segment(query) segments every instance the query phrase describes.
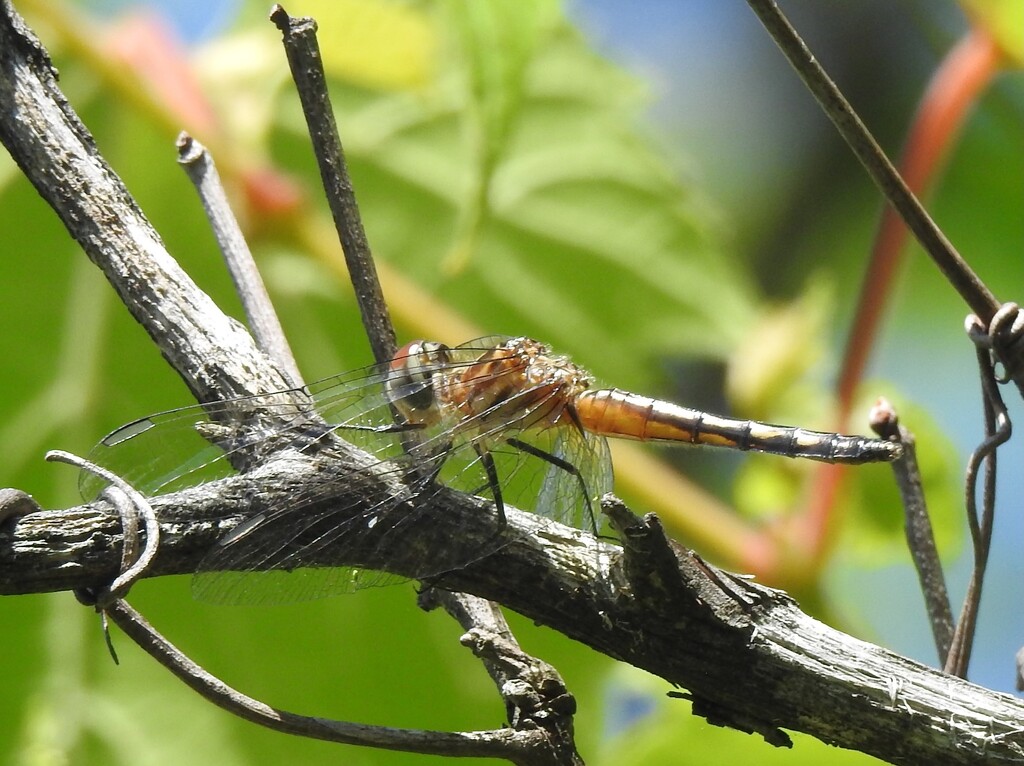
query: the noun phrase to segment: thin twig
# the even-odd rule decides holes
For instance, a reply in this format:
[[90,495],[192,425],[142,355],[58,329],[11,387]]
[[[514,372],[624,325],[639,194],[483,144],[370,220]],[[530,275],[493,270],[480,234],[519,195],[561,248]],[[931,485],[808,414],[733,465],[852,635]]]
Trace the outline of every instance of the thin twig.
[[291,18],[280,5],[274,5],[270,17],[282,33],[285,50],[300,99],[326,194],[343,249],[350,276],[375,359],[379,363],[387,362],[393,357],[396,347],[395,334],[381,289],[365,232],[361,221],[329,97],[317,39],[315,21],[308,18]]
[[[536,726],[536,719],[544,720],[544,708],[535,716],[514,721],[514,729],[457,733],[415,730],[357,724],[299,715],[273,708],[237,691],[203,669],[170,643],[121,598],[137,578],[144,575],[156,554],[159,538],[157,518],[147,500],[119,477],[89,461],[61,451],[51,451],[46,459],[67,463],[92,472],[111,483],[112,494],[107,499],[122,510],[122,535],[127,550],[129,538],[135,536],[134,515],[141,512],[146,522],[146,549],[136,562],[125,562],[122,555],[122,572],[110,587],[102,589],[93,602],[105,617],[112,620],[139,646],[206,699],[234,714],[263,726],[286,733],[350,744],[421,753],[453,756],[498,757],[517,763],[557,766],[576,761],[554,757],[549,727]],[[568,711],[569,750],[573,755],[571,717],[572,710]],[[107,641],[116,662],[117,658],[107,633]],[[468,596],[461,597],[485,604],[483,600]]]
[[329,741],[427,754],[515,759],[509,753],[523,752],[533,747],[533,741],[541,738],[537,731],[514,731],[510,729],[460,733],[425,731],[358,724],[300,715],[274,708],[237,691],[203,669],[152,628],[144,618],[122,599],[105,608],[111,619],[141,647],[199,694],[220,707],[242,718],[278,731]]
[[899,213],[925,250],[975,314],[987,323],[999,307],[998,301],[958,253],[907,186],[881,148],[845,98],[812,54],[773,0],[746,0],[751,7],[885,197]]
[[302,376],[262,279],[240,227],[231,209],[214,162],[206,147],[183,131],[177,138],[178,161],[196,189],[240,298],[251,330],[258,345],[281,369],[291,380],[292,386],[302,386]]
[[[977,102],[980,95],[1000,70],[1003,59],[996,41],[979,26],[974,26],[944,57],[940,65],[933,74],[906,135],[905,148],[899,164],[899,172],[914,193],[924,195],[941,165],[939,159],[957,135],[958,129]],[[842,367],[838,376],[837,398],[842,423],[848,418],[856,390],[862,379],[869,354],[877,341],[878,329],[889,301],[893,300],[901,264],[907,259],[908,251],[904,246],[908,231],[893,207],[886,205],[882,211],[844,352]]]
[[913,434],[901,425],[895,410],[887,400],[880,399],[870,413],[871,428],[882,437],[896,441],[903,445],[903,455],[891,464],[900,493],[904,512],[905,532],[908,548],[914,562],[932,630],[940,665],[944,665],[949,657],[954,631],[951,607],[941,562],[937,549],[924,494],[920,471],[916,458],[916,444]]
[[[992,362],[991,344],[981,339],[997,335],[999,320],[994,318],[993,324],[986,328],[976,317],[967,317],[967,333],[975,342],[981,382],[986,437],[971,455],[967,469],[965,497],[968,523],[972,538],[974,558],[972,572],[961,613],[954,636],[950,654],[945,665],[946,672],[961,677],[966,677],[972,651],[978,613],[991,543],[994,513],[997,449],[1012,436],[1012,426],[1000,394]],[[979,469],[983,466],[985,471],[982,493],[982,513],[979,518],[977,507],[977,482]]]

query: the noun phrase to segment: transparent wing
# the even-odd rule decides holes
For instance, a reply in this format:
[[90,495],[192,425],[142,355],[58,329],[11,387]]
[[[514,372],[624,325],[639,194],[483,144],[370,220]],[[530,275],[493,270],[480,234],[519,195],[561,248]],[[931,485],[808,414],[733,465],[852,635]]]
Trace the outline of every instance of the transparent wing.
[[[90,452],[89,459],[123,477],[138,490],[149,495],[164,494],[236,474],[244,456],[269,439],[279,448],[289,445],[289,436],[299,449],[309,438],[311,421],[315,418],[329,425],[344,439],[382,457],[399,455],[401,450],[387,450],[400,442],[385,435],[395,422],[384,387],[387,371],[376,365],[327,378],[294,390],[178,408],[135,420],[106,435]],[[105,482],[86,471],[80,477],[80,489],[85,500],[95,499]],[[452,367],[470,363],[488,338],[462,345]],[[239,422],[239,413],[254,413],[245,423]],[[258,413],[265,415],[266,427],[260,427]]]
[[[328,378],[290,392],[187,407],[139,419],[112,432],[93,449],[89,458],[119,474],[149,496],[163,494],[233,475],[250,452],[272,439],[277,450],[284,447],[307,448],[331,432],[371,453],[378,461],[392,461],[386,471],[376,468],[378,477],[389,471],[407,475],[413,461],[403,451],[384,388],[384,374],[376,367]],[[400,550],[403,530],[419,511],[407,504],[395,508],[389,500],[355,515],[350,504],[325,505],[325,498],[344,494],[342,486],[329,484],[292,498],[286,506],[253,516],[227,535],[200,563],[192,588],[199,599],[221,603],[284,603],[305,600],[405,579],[377,571],[356,568],[298,567],[300,561],[315,560],[318,552],[334,546],[358,543],[375,551],[375,560],[386,561],[390,550]],[[444,535],[431,533],[432,549],[421,545],[423,564],[410,564],[415,576],[428,577],[463,566],[491,552],[501,541],[495,539],[492,545],[459,545],[448,530]],[[86,499],[95,498],[104,483],[84,473],[79,484]],[[263,413],[273,425],[262,429],[258,421],[242,424],[232,419],[239,412]],[[429,491],[427,479],[418,479],[412,489],[422,495]],[[446,440],[436,433],[427,436],[439,443]],[[430,475],[429,465],[417,474]]]
[[[499,398],[494,408],[460,420],[438,438],[454,438],[458,458],[450,457],[440,475],[444,483],[473,494],[486,494],[493,499],[494,495],[477,449],[468,449],[466,445],[473,444],[493,458],[503,501],[524,510],[531,510],[565,524],[597,533],[599,526],[599,497],[612,488],[612,467],[606,439],[579,429],[567,411],[572,401],[558,399],[562,394],[556,390],[538,399],[540,392],[547,390],[547,381],[541,380],[535,386],[518,389],[511,383],[507,384],[510,393]],[[508,339],[496,336],[478,340],[453,350],[452,356],[465,365]],[[553,425],[534,427],[535,413],[546,411],[553,402]],[[521,371],[520,366],[501,367],[501,374],[512,376]],[[426,449],[436,449],[439,445],[427,442]],[[504,414],[502,418],[493,418],[498,409]],[[458,357],[460,351],[468,351],[466,357]]]
[[[439,486],[420,479],[404,501],[384,500],[372,507],[353,512],[355,497],[367,491],[359,485],[367,478],[356,476],[345,484],[325,485],[322,496],[248,520],[227,535],[202,561],[192,581],[194,596],[204,601],[226,604],[265,604],[288,603],[350,592],[360,588],[400,582],[408,578],[382,571],[380,562],[401,563],[400,568],[416,579],[430,578],[461,568],[493,552],[511,538],[500,534],[496,513],[490,516],[494,530],[471,540],[454,527],[455,521],[438,513],[428,501]],[[365,566],[335,567],[315,564],[321,557],[328,562],[331,551],[344,550]],[[401,460],[392,470],[404,472],[407,466]],[[374,471],[374,481],[381,479],[382,471]]]
[[[334,431],[345,440],[354,441],[382,461],[366,476],[348,475],[343,483],[329,481],[311,494],[273,512],[250,519],[231,532],[202,561],[193,580],[193,593],[198,599],[215,603],[248,604],[285,603],[350,592],[365,587],[390,584],[408,579],[380,570],[380,562],[403,562],[402,570],[417,579],[428,579],[465,566],[493,552],[511,539],[509,533],[502,534],[497,513],[490,513],[491,530],[471,538],[429,504],[430,496],[446,485],[477,492],[487,487],[479,457],[454,423],[443,422],[425,431],[413,431],[420,443],[413,454],[404,453],[397,434],[377,430],[383,417],[350,416],[346,409],[327,408],[324,413],[332,421],[341,420]],[[388,499],[358,512],[352,511],[359,498],[379,491],[362,489],[360,481],[380,482],[390,474],[405,481],[411,490],[405,499]],[[306,565],[334,549],[361,553],[363,566],[337,567]],[[387,410],[385,393],[371,394],[381,409]]]
[[[564,524],[598,534],[601,526],[600,498],[612,489],[613,475],[611,459],[606,438],[587,433],[582,433],[574,427],[563,427],[554,432],[544,432],[544,444],[559,462],[548,462],[538,498],[537,512]],[[567,470],[564,466],[569,466],[574,470]]]
[[[89,459],[111,470],[148,495],[164,494],[235,474],[248,456],[262,443],[276,439],[283,448],[290,438],[301,449],[303,438],[309,438],[311,425],[319,418],[332,419],[334,423],[350,422],[361,427],[378,427],[390,421],[390,412],[384,402],[380,371],[374,368],[366,368],[349,374],[331,377],[305,387],[288,391],[175,409],[136,420],[109,433],[90,452]],[[104,481],[84,471],[80,477],[80,489],[85,500],[92,500],[104,486]],[[252,413],[241,422],[240,413]]]

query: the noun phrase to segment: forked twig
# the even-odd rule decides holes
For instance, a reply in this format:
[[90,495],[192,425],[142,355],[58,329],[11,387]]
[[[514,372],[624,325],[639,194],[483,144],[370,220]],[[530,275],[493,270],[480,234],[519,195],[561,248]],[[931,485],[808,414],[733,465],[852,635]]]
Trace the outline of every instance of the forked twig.
[[195,186],[246,314],[248,324],[258,345],[291,380],[293,386],[302,386],[302,376],[247,243],[229,204],[213,159],[205,147],[183,131],[177,138],[179,163]]
[[[329,741],[426,754],[504,758],[518,762],[528,762],[523,756],[541,736],[540,732],[503,729],[489,731],[458,733],[412,730],[350,723],[300,715],[272,707],[239,692],[206,671],[159,634],[141,615],[121,599],[105,608],[111,619],[127,635],[200,695],[222,708],[245,719],[278,731]],[[519,753],[520,758],[511,757],[510,753]]]
[[904,523],[906,539],[918,576],[932,630],[940,665],[944,665],[949,655],[953,639],[954,627],[949,597],[928,511],[917,461],[915,440],[911,432],[901,425],[895,410],[887,400],[880,399],[871,412],[871,426],[881,437],[898,441],[904,447],[902,456],[891,463],[899,490],[904,511]]
[[522,650],[497,604],[480,597],[429,587],[421,594],[420,607],[429,610],[440,604],[467,631],[461,640],[484,664],[505,701],[507,718],[513,729],[543,729],[547,734],[545,746],[551,750],[557,762],[571,765],[584,763],[575,749],[573,719],[577,704],[556,669],[548,663],[530,656]]
[[[1010,423],[997,388],[993,361],[1003,366],[1000,380],[1012,380],[1024,394],[1024,318],[1013,304],[1002,306],[934,223],[845,98],[772,0],[746,0],[892,207],[896,210],[929,256],[979,319],[969,318],[968,331],[977,344],[985,410],[986,438],[971,456],[966,479],[967,512],[975,553],[974,569],[961,616],[955,628],[945,660],[946,671],[963,677],[969,661],[990,542],[995,495],[996,448],[1010,437]],[[976,506],[977,473],[983,463],[985,467],[982,516],[978,517]],[[937,644],[941,653],[944,618],[930,607]],[[986,349],[980,348],[982,337]],[[930,586],[925,586],[926,598]]]

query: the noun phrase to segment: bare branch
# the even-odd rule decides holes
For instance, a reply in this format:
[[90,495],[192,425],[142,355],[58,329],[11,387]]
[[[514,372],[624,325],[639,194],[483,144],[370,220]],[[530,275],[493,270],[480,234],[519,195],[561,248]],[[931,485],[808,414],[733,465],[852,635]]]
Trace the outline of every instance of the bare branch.
[[888,400],[880,399],[871,412],[871,427],[882,437],[896,440],[904,447],[903,455],[891,464],[900,493],[904,512],[904,525],[907,544],[917,572],[938,653],[939,663],[945,665],[952,643],[954,628],[951,605],[926,503],[916,453],[916,442],[913,434],[899,423],[897,414]]
[[226,264],[244,308],[251,331],[261,349],[287,374],[292,386],[301,386],[303,379],[247,243],[230,206],[213,159],[205,147],[183,131],[177,141],[179,163],[195,186]]
[[583,764],[576,749],[573,728],[573,717],[576,711],[576,701],[568,691],[560,675],[554,667],[525,653],[518,644],[497,604],[471,595],[430,588],[421,596],[420,603],[425,609],[440,604],[468,631],[461,639],[483,662],[506,703],[507,718],[513,728],[544,731],[548,758],[559,764]]
[[326,194],[343,249],[349,273],[375,359],[379,363],[389,362],[396,349],[395,334],[381,289],[345,162],[341,143],[327,91],[314,21],[309,18],[291,18],[280,5],[274,5],[270,17],[282,32],[284,47],[298,92]]

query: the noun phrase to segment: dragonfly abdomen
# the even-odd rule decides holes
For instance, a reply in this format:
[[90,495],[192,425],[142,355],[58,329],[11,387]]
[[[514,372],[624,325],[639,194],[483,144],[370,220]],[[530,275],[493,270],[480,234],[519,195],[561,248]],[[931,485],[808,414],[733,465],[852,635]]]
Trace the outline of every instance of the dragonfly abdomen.
[[584,428],[605,436],[651,441],[682,442],[764,452],[789,457],[844,463],[860,463],[895,460],[901,453],[900,445],[891,442],[863,437],[821,432],[723,417],[615,389],[585,391],[574,399],[576,412]]

